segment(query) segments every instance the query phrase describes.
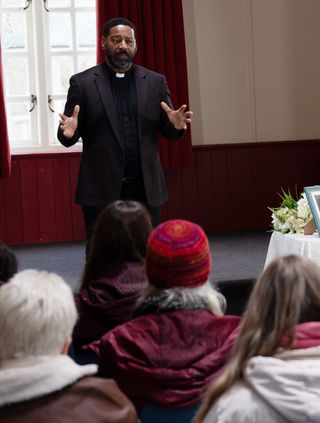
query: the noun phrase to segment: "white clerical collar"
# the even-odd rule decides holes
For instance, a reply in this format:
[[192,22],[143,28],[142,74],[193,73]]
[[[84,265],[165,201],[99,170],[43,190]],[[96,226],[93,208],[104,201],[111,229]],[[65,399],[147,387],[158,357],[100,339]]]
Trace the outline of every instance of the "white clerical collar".
[[125,77],[125,73],[117,73],[115,74],[117,78],[124,78]]

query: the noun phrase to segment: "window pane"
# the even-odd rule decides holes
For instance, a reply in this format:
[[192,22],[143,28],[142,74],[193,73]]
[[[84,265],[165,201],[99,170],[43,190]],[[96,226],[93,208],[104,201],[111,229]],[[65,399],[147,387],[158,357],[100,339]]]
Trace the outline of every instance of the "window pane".
[[67,56],[57,56],[52,58],[52,89],[55,94],[64,94],[67,92],[69,85],[69,80],[71,76],[74,72],[73,67],[73,62],[71,57]]
[[9,132],[10,146],[18,146],[27,144],[31,144],[35,145],[35,143],[31,141],[31,115],[28,111],[30,107],[30,103],[25,102],[21,103],[7,103],[7,115]]
[[75,0],[75,7],[95,7],[96,0]]
[[66,7],[70,7],[70,0],[49,0],[48,3],[48,8],[61,7],[65,8]]
[[25,16],[21,13],[3,13],[2,19],[3,29],[3,42],[4,50],[14,51],[15,50],[21,51],[26,49],[26,29]]
[[[56,134],[59,121],[59,112],[63,112],[71,75],[89,68],[96,64],[96,0],[47,0],[46,4],[51,13],[45,11],[43,0],[0,0],[0,23],[3,69],[6,99],[6,108],[10,146],[15,148],[32,146],[36,151],[43,143],[43,150],[53,143],[61,144],[56,140]],[[30,94],[37,95],[38,103],[32,112],[28,112],[32,106]],[[47,100],[49,94],[53,100],[51,104],[56,113],[49,111]],[[28,10],[23,9],[29,5]]]
[[50,44],[52,49],[70,49],[72,44],[71,25],[70,13],[53,13],[53,12],[49,15],[50,29]]
[[6,82],[6,94],[10,96],[21,95],[29,95],[30,93],[29,84],[27,59],[23,57],[5,56],[4,59],[5,76]]
[[2,0],[2,4],[1,2],[2,7],[25,7],[26,3],[26,0]]
[[82,12],[78,12],[76,15],[76,21],[77,47],[81,49],[82,48],[95,48],[96,42],[96,18],[95,13]]
[[78,58],[78,65],[77,72],[79,72],[89,68],[95,65],[96,63],[96,55],[94,54],[90,55],[79,55]]

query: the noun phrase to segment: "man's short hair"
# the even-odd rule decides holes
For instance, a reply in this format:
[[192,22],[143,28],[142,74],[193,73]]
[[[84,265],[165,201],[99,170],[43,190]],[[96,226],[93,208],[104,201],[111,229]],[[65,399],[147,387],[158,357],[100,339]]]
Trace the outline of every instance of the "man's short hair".
[[134,24],[129,20],[121,17],[118,17],[110,19],[104,24],[103,31],[103,36],[107,37],[109,34],[110,29],[118,25],[123,25],[131,27],[134,31],[135,37],[136,35],[136,28]]
[[77,313],[71,288],[57,274],[29,269],[18,273],[7,283],[0,287],[0,362],[11,359],[60,354],[65,341],[72,333],[77,317]]

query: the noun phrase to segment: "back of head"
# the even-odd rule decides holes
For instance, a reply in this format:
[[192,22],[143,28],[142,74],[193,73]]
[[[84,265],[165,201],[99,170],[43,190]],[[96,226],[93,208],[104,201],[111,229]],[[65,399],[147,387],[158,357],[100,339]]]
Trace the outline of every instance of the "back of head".
[[88,260],[82,282],[82,288],[86,287],[94,275],[103,269],[109,264],[125,262],[139,262],[143,263],[145,258],[148,238],[152,230],[151,220],[148,212],[144,206],[139,202],[128,200],[117,200],[106,207],[101,214],[96,225],[91,241]]
[[0,287],[0,362],[12,359],[47,355],[51,356],[59,354],[67,338],[71,335],[77,316],[73,295],[69,286],[56,274],[43,271],[31,270],[25,270],[15,275],[10,282]]
[[208,240],[204,232],[200,226],[194,223],[185,220],[177,219],[164,222],[154,229],[148,241],[147,255],[146,260],[146,269],[149,281],[154,286],[160,288],[167,288],[178,287],[193,288],[203,285],[208,279],[211,266],[211,261],[210,250]]
[[0,283],[2,282],[6,282],[17,272],[17,268],[18,266],[16,257],[12,250],[6,245],[4,243],[0,242]]
[[208,280],[211,267],[211,259],[209,243],[206,235],[200,226],[189,221],[178,219],[164,222],[154,229],[148,240],[146,263],[146,270],[149,282],[149,287],[138,302],[139,307],[149,297],[156,295],[159,299],[158,305],[159,309],[179,306],[180,309],[198,309],[205,308],[217,315],[222,315],[225,307],[225,298],[213,288]]
[[[305,256],[290,255],[276,259],[267,267],[256,283],[249,300],[243,322],[243,329],[252,334],[252,355],[273,355],[278,347],[283,334],[288,334],[289,345],[293,343],[295,327],[299,323],[311,321],[320,321],[320,267]],[[258,330],[260,342],[255,334]]]
[[[248,302],[242,322],[240,334],[236,343],[233,356],[238,360],[239,368],[243,370],[248,359],[258,355],[273,356],[280,346],[289,348],[293,345],[295,338],[295,329],[297,324],[310,321],[320,321],[320,267],[305,256],[290,255],[276,259],[270,263],[256,282]],[[284,334],[286,337],[286,345],[282,344]]]
[[110,29],[114,27],[119,25],[123,25],[131,27],[134,31],[136,37],[136,28],[134,24],[129,20],[125,18],[121,17],[114,17],[116,18],[112,18],[105,22],[103,29],[103,36],[107,37],[109,34]]

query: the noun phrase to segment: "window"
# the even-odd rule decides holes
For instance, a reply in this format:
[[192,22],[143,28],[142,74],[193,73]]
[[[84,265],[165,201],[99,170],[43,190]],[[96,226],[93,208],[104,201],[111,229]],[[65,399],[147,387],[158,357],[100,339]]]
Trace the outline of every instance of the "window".
[[96,21],[95,0],[0,0],[0,24],[5,96],[10,146],[12,153],[30,153],[39,152],[66,151],[57,140],[56,135],[59,118],[59,113],[63,111],[69,84],[70,76],[96,64]]

